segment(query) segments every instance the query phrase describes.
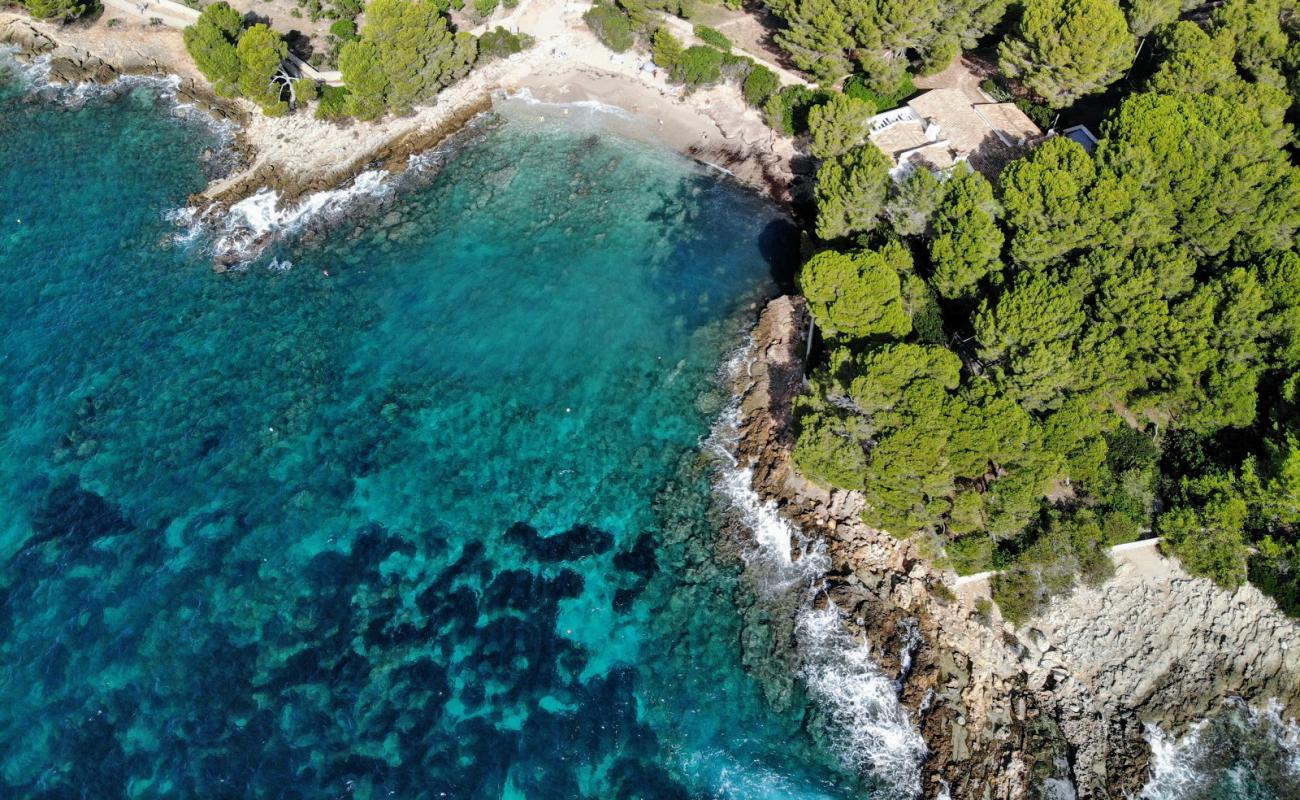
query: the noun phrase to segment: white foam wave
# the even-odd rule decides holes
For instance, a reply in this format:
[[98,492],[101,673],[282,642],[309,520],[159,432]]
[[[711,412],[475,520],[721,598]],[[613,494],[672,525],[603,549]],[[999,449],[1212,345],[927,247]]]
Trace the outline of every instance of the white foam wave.
[[613,115],[628,120],[634,119],[633,115],[626,109],[619,106],[595,100],[585,100],[564,102],[558,101],[547,101],[537,98],[527,87],[505,94],[505,98],[533,106],[543,106],[559,109],[578,109]]
[[1157,726],[1149,723],[1146,727],[1146,738],[1151,750],[1150,777],[1140,796],[1144,800],[1179,800],[1190,795],[1194,789],[1205,784],[1210,778],[1199,771],[1197,765],[1201,756],[1200,735],[1207,722],[1201,721],[1195,725],[1181,738],[1170,736]]
[[[1146,725],[1146,738],[1152,752],[1149,779],[1139,796],[1140,800],[1179,800],[1199,796],[1213,788],[1221,779],[1211,766],[1221,760],[1212,730],[1214,722],[1208,719],[1197,722],[1181,737],[1171,736],[1156,725]],[[1259,736],[1279,754],[1279,767],[1295,780],[1300,782],[1300,724],[1293,718],[1284,718],[1282,704],[1272,699],[1262,708],[1249,707],[1242,700],[1233,698],[1225,702],[1225,715],[1237,715],[1232,735],[1234,739]],[[1229,770],[1227,777],[1235,778],[1241,768],[1240,764]]]
[[838,755],[851,767],[867,771],[883,779],[901,796],[914,797],[920,794],[920,766],[927,754],[927,747],[898,698],[895,681],[875,663],[868,642],[852,642],[843,625],[839,610],[832,604],[821,610],[809,609],[800,615],[796,631],[804,662],[803,678],[810,692],[830,715],[838,735]]
[[[804,594],[797,616],[795,629],[802,678],[812,697],[826,712],[832,722],[838,756],[847,768],[867,772],[884,781],[898,797],[916,797],[920,791],[920,767],[928,748],[899,700],[898,683],[875,663],[868,643],[852,641],[833,603],[818,611],[812,602],[823,587],[830,560],[821,541],[809,541],[798,528],[782,515],[774,501],[764,501],[752,487],[753,468],[737,459],[741,397],[734,397],[705,443],[719,463],[714,486],[717,495],[752,534],[754,546],[749,556],[751,566],[757,563],[770,591],[781,592],[802,585]],[[752,340],[725,360],[723,378],[732,386],[740,376],[752,374]],[[904,658],[910,660],[910,652],[918,642],[905,642]]]
[[345,186],[309,194],[297,203],[283,204],[278,191],[263,189],[216,214],[205,214],[192,207],[173,211],[167,216],[180,228],[174,239],[177,244],[186,245],[211,237],[213,254],[219,262],[235,265],[245,265],[257,256],[272,242],[299,232],[309,222],[336,218],[347,212],[351,205],[361,198],[382,198],[393,191],[391,174],[383,170],[369,170],[359,174]]
[[179,75],[119,75],[108,83],[99,83],[88,80],[69,85],[51,80],[51,55],[45,54],[22,60],[18,59],[19,49],[15,46],[0,47],[0,58],[19,78],[21,87],[30,95],[44,101],[57,102],[72,108],[79,108],[91,102],[117,99],[139,88],[149,88],[157,98],[167,103],[173,116],[202,125],[214,133],[223,145],[232,140],[235,129],[234,123],[218,118],[179,98],[182,81]]

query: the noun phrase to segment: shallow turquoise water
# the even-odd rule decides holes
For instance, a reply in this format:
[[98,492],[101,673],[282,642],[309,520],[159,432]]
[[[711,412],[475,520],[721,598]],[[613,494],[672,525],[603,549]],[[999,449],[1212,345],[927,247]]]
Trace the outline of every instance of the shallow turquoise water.
[[165,215],[203,184],[199,156],[212,136],[172,117],[151,89],[78,108],[35,100],[11,85],[0,101],[0,503],[0,791],[5,797],[798,798],[865,796],[806,732],[812,711],[765,624],[765,600],[751,589],[717,519],[700,444],[726,400],[717,369],[771,284],[775,211],[671,153],[604,134],[598,126],[511,121],[486,128],[440,172],[354,222],[274,254],[293,268],[270,270],[269,255],[241,272],[216,275],[200,245],[178,246]]

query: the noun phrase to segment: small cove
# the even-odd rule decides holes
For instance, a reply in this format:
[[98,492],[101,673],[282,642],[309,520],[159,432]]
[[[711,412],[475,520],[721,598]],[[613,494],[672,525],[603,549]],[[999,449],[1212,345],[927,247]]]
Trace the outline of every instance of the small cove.
[[214,275],[202,241],[178,245],[168,216],[204,181],[201,155],[220,146],[203,127],[174,119],[154,88],[72,105],[36,99],[12,82],[0,97],[0,134],[9,166],[0,177],[2,336],[0,583],[0,779],[14,797],[93,786],[97,796],[838,798],[875,793],[807,730],[817,705],[791,673],[787,644],[766,640],[780,606],[755,588],[710,487],[717,466],[701,445],[730,399],[720,371],[782,268],[784,224],[775,209],[678,155],[608,133],[593,114],[561,121],[509,116],[488,127],[438,171],[358,218],[280,245],[238,273]]

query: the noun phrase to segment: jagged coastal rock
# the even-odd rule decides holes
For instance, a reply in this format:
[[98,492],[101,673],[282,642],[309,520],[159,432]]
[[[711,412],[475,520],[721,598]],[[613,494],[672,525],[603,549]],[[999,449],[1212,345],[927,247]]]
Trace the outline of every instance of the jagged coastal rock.
[[922,634],[901,684],[903,701],[918,722],[930,752],[922,777],[925,797],[934,797],[945,785],[954,800],[1029,797],[1046,782],[1070,780],[1081,798],[1118,798],[1140,790],[1147,777],[1150,749],[1143,734],[1148,723],[1178,734],[1233,695],[1259,705],[1276,699],[1286,716],[1300,715],[1300,626],[1277,610],[1274,603],[1249,585],[1229,594],[1146,548],[1144,555],[1117,559],[1116,577],[1096,588],[1083,588],[1053,604],[1048,613],[1016,630],[995,611],[982,615],[972,596],[954,592],[953,574],[936,570],[918,555],[916,546],[864,525],[859,516],[864,502],[858,493],[824,490],[803,479],[792,466],[792,402],[802,389],[808,314],[803,298],[781,297],[768,304],[755,330],[752,367],[739,388],[743,392],[740,458],[754,466],[754,490],[771,500],[810,537],[823,537],[832,562],[823,603],[835,603],[853,635],[872,642],[883,669],[900,672],[912,629]]

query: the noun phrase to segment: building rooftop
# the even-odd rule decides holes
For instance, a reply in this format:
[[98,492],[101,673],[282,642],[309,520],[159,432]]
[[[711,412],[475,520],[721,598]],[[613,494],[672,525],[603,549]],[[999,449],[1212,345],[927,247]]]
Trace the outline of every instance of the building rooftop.
[[1041,130],[1015,104],[993,102],[981,93],[974,95],[966,88],[938,88],[919,94],[903,106],[872,116],[870,139],[893,159],[897,169],[904,170],[923,165],[931,169],[947,169],[962,161],[970,161],[972,168],[995,175],[1005,163],[1042,136]]

